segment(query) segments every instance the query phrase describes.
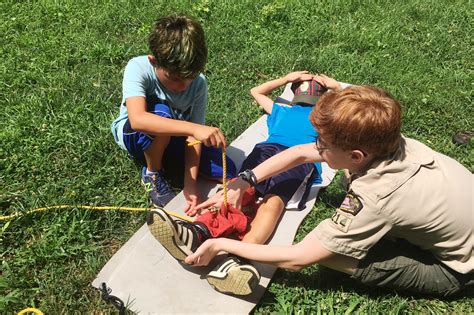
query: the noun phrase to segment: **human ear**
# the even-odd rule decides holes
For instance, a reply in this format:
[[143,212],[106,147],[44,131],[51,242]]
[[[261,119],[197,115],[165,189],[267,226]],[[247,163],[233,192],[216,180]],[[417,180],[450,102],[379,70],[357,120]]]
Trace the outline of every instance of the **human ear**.
[[356,164],[360,164],[364,161],[365,153],[360,150],[355,149],[357,150],[351,150],[351,161]]
[[147,55],[149,62],[154,66],[156,66],[156,58],[152,55]]

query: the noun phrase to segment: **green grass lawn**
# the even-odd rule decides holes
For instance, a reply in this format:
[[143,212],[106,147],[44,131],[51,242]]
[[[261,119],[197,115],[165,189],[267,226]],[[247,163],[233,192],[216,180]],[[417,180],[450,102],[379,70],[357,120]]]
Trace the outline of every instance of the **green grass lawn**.
[[[206,70],[210,96],[207,124],[220,127],[230,142],[262,114],[252,102],[248,92],[251,87],[294,70],[304,70],[331,75],[344,82],[375,85],[386,89],[402,102],[404,111],[403,132],[456,159],[474,171],[473,143],[456,147],[450,139],[458,130],[473,129],[474,113],[472,102],[473,79],[472,38],[473,11],[471,1],[310,1],[306,0],[250,1],[209,0],[193,1],[174,0],[140,1],[19,1],[5,0],[0,3],[1,62],[0,70],[0,211],[2,215],[53,205],[106,205],[144,207],[148,205],[146,195],[139,183],[139,170],[116,145],[109,130],[110,123],[118,113],[123,69],[130,57],[147,53],[147,36],[153,22],[158,16],[178,12],[190,14],[201,21],[206,32],[209,49],[209,62]],[[89,285],[104,264],[145,221],[145,213],[96,212],[72,208],[27,216],[10,222],[1,222],[0,247],[2,270],[0,278],[0,313],[13,313],[29,306],[36,306],[48,314],[110,312],[116,310],[101,300],[99,293]],[[467,295],[444,299],[404,295],[361,287],[348,278],[318,267],[310,267],[299,273],[278,271],[266,294],[254,311],[258,313],[455,313],[473,313],[473,291],[467,291]],[[342,196],[336,180],[317,200],[315,209],[297,233],[300,239],[334,210]]]

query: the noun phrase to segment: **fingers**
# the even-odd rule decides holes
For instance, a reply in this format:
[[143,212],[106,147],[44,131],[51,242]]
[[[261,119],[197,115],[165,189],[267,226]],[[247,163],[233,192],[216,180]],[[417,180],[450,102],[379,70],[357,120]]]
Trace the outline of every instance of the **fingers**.
[[202,213],[200,212],[195,209],[190,209],[186,211],[185,210],[185,214],[190,217],[192,217],[197,216],[195,215]]
[[195,206],[194,209],[197,211],[208,208],[211,206],[220,206],[223,200],[223,193],[224,192],[220,191],[213,196],[207,200]]
[[184,211],[186,215],[190,216],[191,217],[195,216],[198,212],[198,211],[194,205],[188,204],[188,205],[185,209]]
[[214,206],[218,203],[213,200],[210,199],[206,201],[200,204],[199,204],[195,207],[194,208],[195,211],[199,211],[203,209],[209,208],[210,206]]
[[197,195],[193,194],[186,196],[187,202],[186,202],[187,204],[184,210],[185,213],[189,216],[194,216],[196,215],[198,211],[195,209],[198,202],[198,198]]
[[183,210],[185,214],[189,215],[191,214],[187,213],[191,211],[191,206],[188,202]]
[[192,265],[199,266],[199,255],[198,257],[195,253],[186,257],[184,261],[187,264]]
[[226,147],[226,143],[225,138],[223,134],[220,129],[216,128],[217,130],[217,134],[215,135],[216,139],[216,147]]
[[226,147],[226,141],[224,136],[222,132],[219,128],[216,127],[204,126],[205,128],[200,135],[199,140],[201,140],[203,144],[207,146],[220,147]]
[[196,251],[196,252],[186,257],[184,261],[187,264],[195,266],[204,266],[208,265],[211,260],[216,256],[217,252],[213,250],[211,244],[208,239],[208,241],[204,242]]
[[321,74],[315,74],[317,75],[313,75],[313,80],[315,80],[322,84],[325,79],[325,76]]

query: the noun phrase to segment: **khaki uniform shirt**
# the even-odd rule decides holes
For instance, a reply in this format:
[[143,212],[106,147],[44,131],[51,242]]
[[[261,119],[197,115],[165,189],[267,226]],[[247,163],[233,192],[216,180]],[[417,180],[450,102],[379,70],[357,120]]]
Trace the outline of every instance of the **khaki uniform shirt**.
[[458,162],[429,148],[416,140],[402,137],[401,146],[391,159],[375,162],[365,173],[352,176],[349,190],[342,204],[332,217],[321,222],[313,231],[324,247],[333,252],[360,259],[365,257],[369,249],[383,237],[404,239],[421,248],[432,252],[437,259],[457,272],[468,273],[474,271],[473,247],[474,243],[473,228],[473,175]]

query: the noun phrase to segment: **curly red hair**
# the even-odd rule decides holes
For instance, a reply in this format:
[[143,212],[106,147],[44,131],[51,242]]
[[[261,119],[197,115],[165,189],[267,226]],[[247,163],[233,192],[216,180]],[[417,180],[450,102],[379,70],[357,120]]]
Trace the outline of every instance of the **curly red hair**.
[[387,92],[378,88],[367,86],[353,86],[343,90],[327,92],[319,100],[310,115],[310,120],[324,141],[344,150],[360,149],[378,157],[385,156],[395,152],[399,146],[401,137],[401,105]]

